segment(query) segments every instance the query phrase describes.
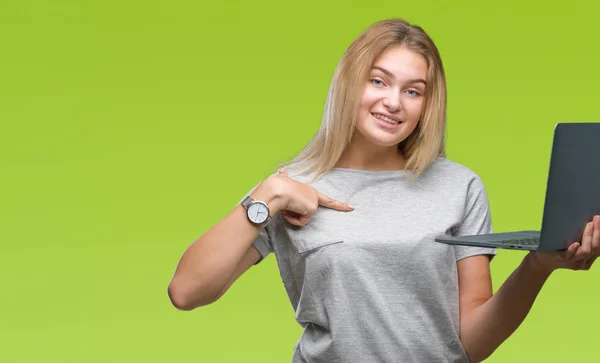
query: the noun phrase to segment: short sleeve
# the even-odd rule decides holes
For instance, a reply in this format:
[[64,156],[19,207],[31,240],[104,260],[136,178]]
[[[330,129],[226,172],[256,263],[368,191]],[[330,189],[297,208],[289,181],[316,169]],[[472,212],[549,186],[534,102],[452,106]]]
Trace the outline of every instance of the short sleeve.
[[[486,234],[492,233],[492,227],[490,210],[488,198],[484,185],[480,177],[470,170],[467,182],[468,186],[462,222],[455,232],[455,236]],[[496,255],[497,251],[493,248],[454,245],[456,261],[475,255],[489,255],[491,260]]]
[[[257,237],[252,244],[257,250],[260,253],[261,257],[256,263],[257,264],[263,260],[273,251],[269,229],[270,223],[268,223],[261,231]],[[258,185],[256,185],[240,200],[238,204],[240,203],[255,190]]]
[[266,226],[260,233],[258,237],[254,240],[253,245],[258,251],[261,256],[260,260],[255,263],[257,264],[266,258],[272,251],[272,246],[270,236]]

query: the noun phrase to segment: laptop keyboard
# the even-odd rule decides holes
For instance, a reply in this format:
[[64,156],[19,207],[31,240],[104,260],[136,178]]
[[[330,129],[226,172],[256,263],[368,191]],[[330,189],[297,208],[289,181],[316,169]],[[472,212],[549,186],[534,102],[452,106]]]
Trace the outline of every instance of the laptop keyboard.
[[525,238],[522,238],[510,239],[499,241],[497,242],[503,244],[517,245],[534,246],[538,246],[540,241],[540,237],[529,237]]

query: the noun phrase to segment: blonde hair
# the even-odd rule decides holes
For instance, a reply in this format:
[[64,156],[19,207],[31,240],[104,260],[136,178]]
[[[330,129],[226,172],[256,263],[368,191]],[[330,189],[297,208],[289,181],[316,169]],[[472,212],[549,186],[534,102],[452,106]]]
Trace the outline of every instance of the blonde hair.
[[417,177],[440,156],[445,156],[446,83],[442,61],[436,46],[424,30],[401,19],[386,19],[373,24],[368,28],[349,46],[336,67],[328,93],[321,125],[314,137],[296,157],[286,166],[294,173],[313,172],[315,179],[334,168],[354,135],[358,109],[363,90],[374,62],[383,52],[392,47],[402,46],[423,56],[427,63],[427,84],[422,115],[416,129],[397,146],[407,160],[406,169],[413,171],[413,177]]

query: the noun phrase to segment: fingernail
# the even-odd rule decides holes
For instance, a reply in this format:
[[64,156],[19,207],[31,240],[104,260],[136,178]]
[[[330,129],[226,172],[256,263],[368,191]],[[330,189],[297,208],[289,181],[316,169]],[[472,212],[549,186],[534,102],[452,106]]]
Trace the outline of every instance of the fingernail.
[[348,205],[349,208],[354,209],[355,209],[355,207],[351,205]]

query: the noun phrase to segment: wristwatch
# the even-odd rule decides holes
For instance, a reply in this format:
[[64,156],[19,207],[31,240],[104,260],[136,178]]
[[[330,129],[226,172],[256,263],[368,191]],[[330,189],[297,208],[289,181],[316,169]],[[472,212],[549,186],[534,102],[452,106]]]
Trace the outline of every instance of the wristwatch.
[[266,225],[271,219],[269,206],[264,202],[256,200],[248,195],[240,204],[246,209],[246,214],[251,223],[262,226]]

